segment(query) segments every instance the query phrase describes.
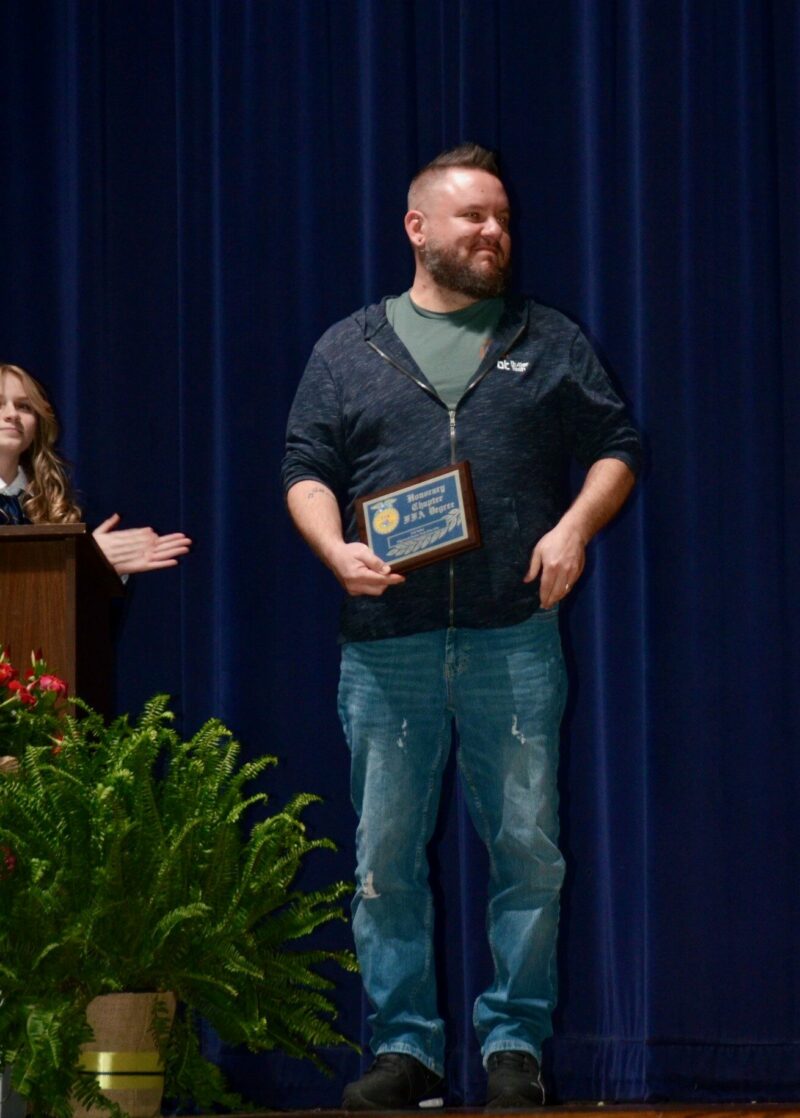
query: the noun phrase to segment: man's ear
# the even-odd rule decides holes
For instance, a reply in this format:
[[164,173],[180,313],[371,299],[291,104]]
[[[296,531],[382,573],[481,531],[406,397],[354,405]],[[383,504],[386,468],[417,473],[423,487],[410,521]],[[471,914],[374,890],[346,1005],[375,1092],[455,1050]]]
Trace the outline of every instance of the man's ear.
[[405,229],[411,243],[414,248],[418,248],[423,245],[425,240],[424,227],[424,216],[421,210],[410,210],[405,216],[404,223]]

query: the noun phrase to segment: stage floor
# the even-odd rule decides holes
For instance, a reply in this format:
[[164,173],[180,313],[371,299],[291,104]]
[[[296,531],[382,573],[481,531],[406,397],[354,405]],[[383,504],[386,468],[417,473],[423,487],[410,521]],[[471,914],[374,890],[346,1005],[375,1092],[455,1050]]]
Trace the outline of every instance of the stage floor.
[[[555,1118],[610,1118],[779,1118],[800,1117],[800,1104],[742,1103],[699,1106],[676,1103],[665,1104],[655,1107],[649,1104],[607,1104],[566,1104],[557,1106],[514,1111],[497,1111],[493,1113],[506,1118],[512,1114],[519,1117],[542,1118],[551,1115]],[[429,1110],[361,1112],[380,1114],[414,1113],[432,1118],[436,1116],[492,1115],[493,1111],[467,1107]],[[324,1116],[346,1114],[340,1110],[307,1110],[261,1111],[256,1114],[236,1115],[228,1118],[264,1118],[265,1114],[279,1114],[286,1118],[308,1118],[309,1114]]]

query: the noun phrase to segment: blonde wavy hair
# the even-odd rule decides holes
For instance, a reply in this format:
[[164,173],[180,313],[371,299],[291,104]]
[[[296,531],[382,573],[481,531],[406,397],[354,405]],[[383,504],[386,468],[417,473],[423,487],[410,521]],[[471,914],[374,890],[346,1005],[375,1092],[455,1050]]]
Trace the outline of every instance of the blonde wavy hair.
[[81,521],[82,512],[75,500],[66,464],[55,448],[59,433],[59,428],[55,413],[42,385],[20,366],[0,363],[0,381],[8,374],[18,377],[37,417],[36,430],[32,444],[21,456],[20,463],[28,478],[28,484],[23,501],[25,514],[34,523],[69,523]]

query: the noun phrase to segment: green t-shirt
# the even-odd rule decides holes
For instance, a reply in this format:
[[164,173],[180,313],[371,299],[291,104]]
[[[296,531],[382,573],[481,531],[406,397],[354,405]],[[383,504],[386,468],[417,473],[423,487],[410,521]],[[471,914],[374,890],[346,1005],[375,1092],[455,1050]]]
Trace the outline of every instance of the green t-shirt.
[[401,297],[387,299],[386,310],[389,323],[448,408],[455,408],[467,385],[482,360],[503,311],[503,298],[483,299],[454,312],[433,312],[417,307],[406,291]]

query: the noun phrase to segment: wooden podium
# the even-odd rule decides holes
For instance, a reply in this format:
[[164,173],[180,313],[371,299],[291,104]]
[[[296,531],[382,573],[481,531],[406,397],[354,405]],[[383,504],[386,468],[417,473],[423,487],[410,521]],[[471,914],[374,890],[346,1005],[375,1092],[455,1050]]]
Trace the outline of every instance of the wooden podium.
[[113,652],[111,628],[111,599],[124,595],[124,585],[95,543],[85,523],[0,527],[0,643],[11,648],[10,660],[22,675],[29,665],[31,651],[41,649],[50,671],[66,680],[70,689],[106,716],[113,713]]

